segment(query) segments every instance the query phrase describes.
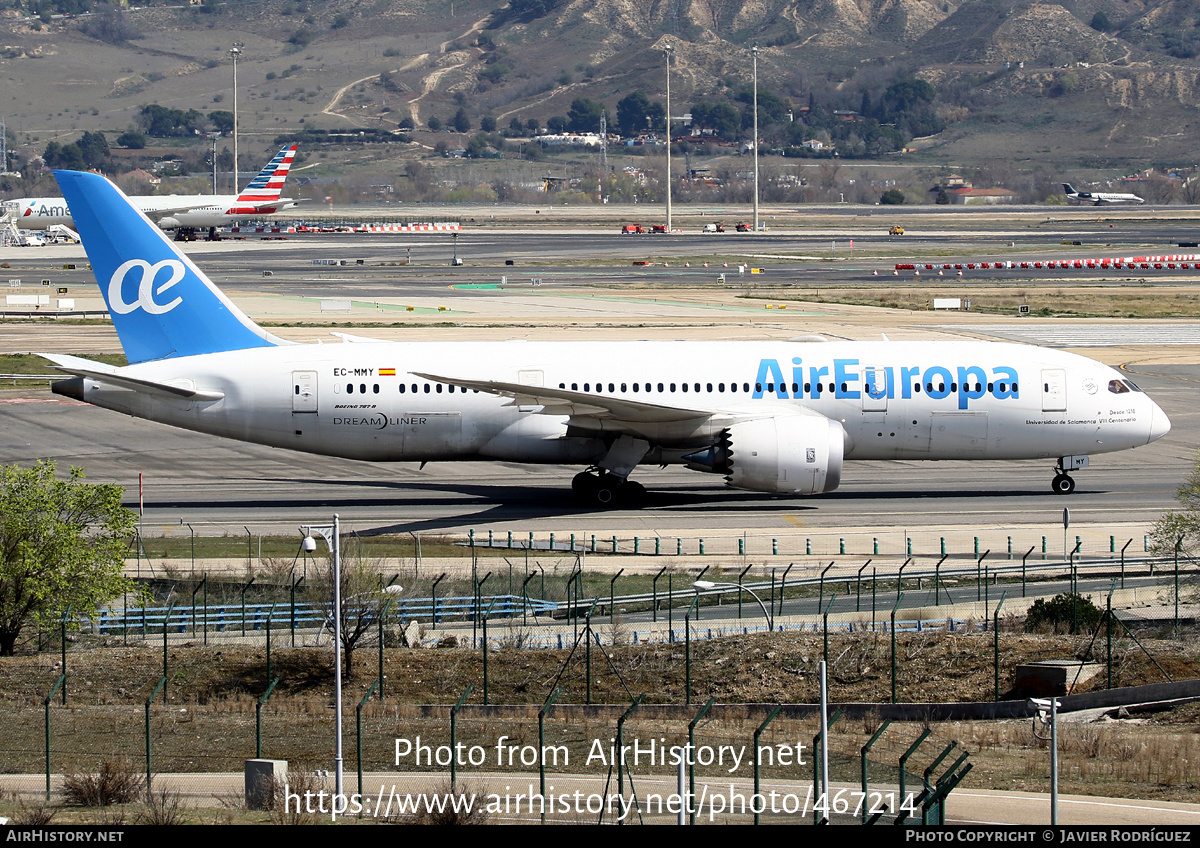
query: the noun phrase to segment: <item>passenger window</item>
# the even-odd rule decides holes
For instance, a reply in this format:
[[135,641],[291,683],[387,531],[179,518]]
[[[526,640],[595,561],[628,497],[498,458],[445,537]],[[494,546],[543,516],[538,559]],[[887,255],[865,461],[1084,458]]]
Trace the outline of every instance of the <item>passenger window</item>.
[[685,394],[688,390],[688,384],[682,382],[681,387],[682,390]]
[[366,393],[366,385],[364,384],[360,384],[359,389],[360,393]]
[[380,389],[379,385],[374,383],[373,388],[373,393],[378,394]]
[[694,391],[698,393],[701,389],[701,384],[697,382],[697,383],[694,384]]
[[723,383],[719,383],[718,386],[718,391],[722,393],[725,391],[725,384]]
[[713,390],[713,384],[709,383],[705,385],[707,385],[707,392],[711,393]]
[[438,383],[437,385],[436,383],[436,389],[437,393],[442,393],[443,388],[442,384]]
[[398,388],[400,393],[405,393],[406,389],[406,388],[405,384],[398,384]]
[[571,390],[573,391],[577,391],[578,389],[578,384],[576,383],[572,383],[571,386]]
[[613,383],[609,383],[608,386],[608,390],[610,393],[615,392],[615,387]]
[[756,382],[755,387],[756,394],[758,392],[762,392],[763,388],[762,389],[762,384]]
[[657,391],[661,394],[664,390],[664,386],[661,382],[657,384]]
[[811,383],[805,383],[804,385],[804,389],[805,393],[810,393],[811,391]]
[[586,392],[590,392],[590,384],[588,383],[584,383],[583,386],[583,391]]
[[353,393],[354,389],[353,384],[347,384],[346,386],[346,390],[348,394]]
[[[633,384],[632,384],[634,393],[635,392],[639,392],[639,384],[635,383]],[[624,391],[624,384],[622,387]]]
[[627,384],[622,383],[624,384],[621,384],[621,392],[626,392],[627,390]]
[[566,388],[564,383],[560,383],[558,387],[560,389],[564,389]]
[[427,384],[424,384],[424,391],[425,393],[429,393],[431,392],[431,388],[429,383],[425,383]]
[[676,384],[674,383],[670,383],[669,386],[670,392],[674,393],[676,390]]
[[448,392],[450,393],[454,393],[455,389],[455,385],[451,384],[449,385],[448,386]]

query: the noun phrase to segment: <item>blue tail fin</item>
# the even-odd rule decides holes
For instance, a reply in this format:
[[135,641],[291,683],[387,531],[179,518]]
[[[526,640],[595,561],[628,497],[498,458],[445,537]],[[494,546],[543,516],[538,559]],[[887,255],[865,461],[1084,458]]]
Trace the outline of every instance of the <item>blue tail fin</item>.
[[262,329],[233,304],[143,213],[133,207],[119,189],[101,175],[69,171],[54,171],[73,218],[130,364],[165,358],[268,346],[285,343]]

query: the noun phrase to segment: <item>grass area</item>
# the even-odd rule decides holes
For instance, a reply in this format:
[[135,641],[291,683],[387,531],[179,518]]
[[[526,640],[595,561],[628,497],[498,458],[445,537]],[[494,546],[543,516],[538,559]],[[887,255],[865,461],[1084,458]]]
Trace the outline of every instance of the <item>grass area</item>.
[[[328,648],[287,648],[287,633],[277,633],[270,673],[260,646],[180,644],[169,650],[169,702],[150,709],[155,772],[240,772],[243,759],[254,749],[256,703],[271,676],[281,679],[262,711],[263,754],[290,762],[297,771],[328,758],[333,680]],[[424,712],[416,705],[453,703],[470,685],[475,688],[458,720],[458,741],[491,749],[501,735],[522,745],[538,738],[535,712],[497,717],[481,709],[484,666],[480,650],[385,648],[385,698],[365,701],[362,717],[365,770],[415,770],[411,762],[394,765],[394,738],[419,736],[444,745],[449,733],[445,708]],[[1193,802],[1200,775],[1200,706],[1189,704],[1147,717],[1090,724],[1064,721],[1060,727],[1060,791],[1081,794]],[[51,705],[52,770],[93,770],[106,760],[125,757],[134,773],[143,764],[143,702],[161,677],[163,657],[152,636],[148,643],[84,649],[79,642],[68,654],[70,706]],[[763,715],[740,704],[815,704],[822,647],[821,635],[790,633],[692,642],[692,708],[711,697],[720,704],[696,732],[701,744],[746,744]],[[521,649],[529,629],[496,621],[493,625],[488,677],[491,704],[539,705],[557,685],[564,688],[546,728],[546,742],[570,749],[570,766],[550,770],[604,775],[603,765],[583,764],[592,740],[612,737],[615,718],[583,709],[589,681],[584,651]],[[894,780],[896,759],[925,728],[934,733],[910,763],[918,772],[952,741],[971,755],[970,788],[1045,791],[1049,761],[1045,745],[1033,738],[1028,720],[894,722],[872,750],[872,781]],[[989,701],[993,698],[992,634],[904,633],[897,638],[898,695],[901,702]],[[682,644],[613,645],[593,654],[590,681],[593,704],[627,704],[631,693],[646,695],[646,704],[683,705],[687,678]],[[9,773],[36,773],[43,768],[43,699],[59,670],[46,660],[57,655],[51,645],[48,654],[13,657],[0,664],[0,699],[7,718],[0,754]],[[834,702],[879,703],[890,700],[890,639],[885,633],[832,634],[829,647],[831,692]],[[1023,697],[1011,688],[1015,666],[1028,660],[1087,655],[1089,638],[1003,633],[1000,640],[1002,698]],[[832,722],[830,748],[835,781],[856,781],[857,751],[881,723],[877,714],[869,711]],[[1196,642],[1143,638],[1141,643],[1176,680],[1200,675]],[[1131,686],[1163,679],[1139,647],[1122,639],[1115,654],[1115,686]],[[664,738],[673,745],[686,733],[684,722],[642,708],[625,726],[626,739]],[[345,690],[348,706],[364,698],[377,673],[375,647],[360,644]],[[783,716],[773,722],[762,740],[768,745],[812,739],[816,719]],[[138,805],[90,810],[54,807],[57,823],[143,813]],[[227,812],[187,809],[188,820],[267,821],[220,801]],[[769,778],[808,782],[812,769],[775,766],[764,769]],[[598,629],[604,639],[628,643],[629,628],[621,623]],[[715,766],[697,769],[701,778],[729,780],[730,773]],[[18,802],[0,799],[0,814],[24,814]],[[1080,685],[1083,692],[1104,687],[1102,675]],[[502,770],[527,776],[531,770],[515,764]],[[1093,659],[1103,659],[1103,645],[1090,646]],[[642,777],[663,771],[652,767],[637,770]],[[211,807],[216,790],[200,793]],[[473,768],[463,767],[458,777],[470,779]],[[347,732],[348,749],[354,751],[353,730]]]
[[[52,362],[34,354],[1,354],[0,359],[0,373],[18,375],[35,375],[62,374],[55,370]],[[88,354],[86,358],[111,365],[122,366],[127,364],[127,358],[122,354]]]
[[1102,285],[1054,285],[1018,284],[1010,285],[964,284],[951,279],[944,282],[926,282],[890,285],[885,288],[874,286],[820,286],[807,289],[792,288],[756,291],[739,295],[744,298],[765,300],[858,305],[921,311],[931,310],[933,298],[958,297],[970,302],[972,312],[1016,315],[1019,306],[1028,305],[1031,315],[1049,317],[1092,317],[1144,319],[1200,317],[1200,285],[1154,286],[1139,281]]

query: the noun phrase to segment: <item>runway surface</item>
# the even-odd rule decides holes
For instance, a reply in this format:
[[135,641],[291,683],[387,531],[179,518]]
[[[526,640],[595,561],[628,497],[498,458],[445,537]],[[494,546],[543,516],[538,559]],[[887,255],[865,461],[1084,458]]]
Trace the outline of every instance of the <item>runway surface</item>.
[[[291,532],[298,523],[336,511],[359,532],[496,530],[547,531],[637,535],[910,531],[939,526],[1052,526],[1068,503],[1080,524],[1146,526],[1175,504],[1174,491],[1194,465],[1200,428],[1194,397],[1200,384],[1200,325],[1194,322],[997,321],[995,316],[953,316],[823,304],[772,312],[721,289],[689,290],[698,280],[711,281],[721,268],[631,267],[631,257],[729,249],[780,256],[830,244],[803,233],[623,237],[615,234],[466,232],[455,247],[447,236],[325,236],[261,242],[255,240],[188,246],[200,265],[258,321],[324,320],[322,298],[354,299],[353,321],[372,311],[360,307],[378,296],[385,327],[352,332],[394,339],[462,337],[463,330],[438,323],[474,320],[470,337],[789,338],[814,331],[836,338],[996,338],[1075,348],[1111,364],[1127,366],[1131,377],[1165,409],[1174,427],[1167,437],[1141,449],[1094,457],[1069,499],[1051,493],[1052,462],[862,462],[849,464],[838,491],[815,499],[787,499],[725,488],[721,477],[676,469],[639,468],[635,476],[651,490],[646,509],[599,512],[577,506],[568,498],[570,477],[580,469],[488,463],[375,464],[305,455],[187,433],[72,402],[36,388],[0,393],[5,425],[0,434],[0,461],[28,463],[41,456],[85,467],[91,479],[123,483],[136,503],[139,474],[144,476],[147,532],[188,522],[241,534],[243,526]],[[120,350],[114,332],[105,326],[24,325],[0,323],[0,352],[48,350],[86,354]],[[8,249],[12,276],[64,285],[79,299],[100,299],[76,245],[53,255]],[[1138,244],[1183,239],[1196,222],[1181,219],[1120,224]],[[785,262],[770,271],[769,280],[852,275],[843,264],[826,259]],[[1057,245],[1070,232],[1105,229],[1097,221],[1077,220],[1034,233],[1045,248],[1079,251]],[[999,235],[936,235],[935,245],[985,241],[1007,244]],[[284,327],[279,333],[306,341],[328,336],[329,327]],[[901,252],[917,242],[880,236],[871,243]],[[503,273],[526,281],[524,288],[491,288]],[[447,263],[454,249],[473,264],[452,269]],[[345,257],[346,266],[317,266],[313,259]],[[79,257],[74,270],[61,270],[72,251]],[[415,265],[388,264],[406,257],[410,247]],[[544,274],[541,288],[527,283]]]

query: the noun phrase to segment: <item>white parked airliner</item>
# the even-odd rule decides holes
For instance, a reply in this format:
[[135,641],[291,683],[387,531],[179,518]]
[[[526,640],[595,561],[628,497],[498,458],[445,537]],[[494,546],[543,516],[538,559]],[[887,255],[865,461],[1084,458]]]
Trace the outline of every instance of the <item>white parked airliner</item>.
[[192,430],[301,451],[372,461],[498,460],[527,463],[576,463],[586,468],[572,480],[576,495],[593,504],[637,503],[645,490],[628,477],[641,463],[670,464],[723,475],[732,487],[788,495],[818,494],[838,487],[846,460],[1051,460],[1056,466],[1053,491],[1069,494],[1076,486],[1069,472],[1087,466],[1090,455],[1142,446],[1168,433],[1169,419],[1155,403],[1116,370],[1078,355],[1016,344],[980,342],[382,342],[353,338],[331,345],[298,344],[279,339],[253,323],[115,187],[99,175],[57,172],[130,364],[121,368],[61,354],[47,357],[75,377],[55,383],[53,391],[102,407]]
[[[175,230],[178,240],[191,240],[199,229],[210,229],[210,237],[215,237],[215,227],[229,225],[240,219],[270,215],[296,206],[298,201],[280,196],[298,146],[291,144],[281,149],[240,193],[235,195],[156,195],[136,196],[129,199],[140,211],[155,218],[160,229]],[[22,229],[43,230],[56,225],[74,228],[75,224],[71,209],[65,198],[26,198],[3,203],[5,210],[12,222]]]

